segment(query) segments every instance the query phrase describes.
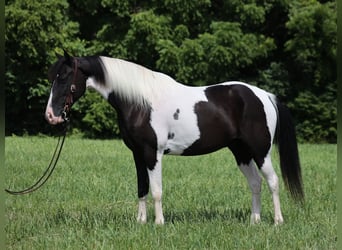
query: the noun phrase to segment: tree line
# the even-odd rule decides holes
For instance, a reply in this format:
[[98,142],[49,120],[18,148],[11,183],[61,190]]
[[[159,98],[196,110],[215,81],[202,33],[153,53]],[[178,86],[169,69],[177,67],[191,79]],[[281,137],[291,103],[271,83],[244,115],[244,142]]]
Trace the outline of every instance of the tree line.
[[[244,81],[265,89],[275,94],[289,106],[294,117],[298,136],[301,141],[310,142],[336,142],[337,108],[336,52],[337,48],[337,14],[335,1],[301,0],[167,0],[162,1],[112,0],[7,0],[5,7],[5,49],[6,135],[17,134],[51,134],[51,128],[44,120],[43,116],[51,85],[47,80],[47,72],[49,67],[56,59],[55,53],[64,49],[75,56],[101,55],[126,59],[167,74],[184,84],[195,86],[208,85],[231,80]],[[119,136],[115,111],[96,92],[88,91],[73,108],[72,133],[94,138],[111,138]]]

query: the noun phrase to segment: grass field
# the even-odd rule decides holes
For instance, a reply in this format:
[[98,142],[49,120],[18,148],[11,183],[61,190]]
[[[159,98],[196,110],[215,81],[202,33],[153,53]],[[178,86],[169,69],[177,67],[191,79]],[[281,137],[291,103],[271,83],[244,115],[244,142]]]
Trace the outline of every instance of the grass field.
[[[249,224],[251,196],[246,180],[236,166],[232,154],[226,150],[199,157],[182,157],[166,156],[163,161],[163,206],[166,223],[163,227],[154,225],[153,205],[150,197],[148,204],[148,223],[144,225],[136,224],[137,205],[135,169],[130,151],[125,147],[122,141],[112,140],[89,140],[73,138],[67,138],[58,166],[50,179],[40,190],[25,196],[14,196],[6,195],[6,249],[337,249],[336,145],[299,145],[306,196],[306,202],[303,208],[292,202],[281,181],[281,202],[285,223],[277,228],[273,224],[273,208],[270,194],[264,180],[262,200],[262,223],[254,226]],[[6,170],[5,174],[6,186],[15,189],[22,189],[32,184],[44,171],[57,141],[53,138],[31,137],[7,137],[5,142]],[[277,157],[275,153],[273,159],[276,171],[280,173]]]

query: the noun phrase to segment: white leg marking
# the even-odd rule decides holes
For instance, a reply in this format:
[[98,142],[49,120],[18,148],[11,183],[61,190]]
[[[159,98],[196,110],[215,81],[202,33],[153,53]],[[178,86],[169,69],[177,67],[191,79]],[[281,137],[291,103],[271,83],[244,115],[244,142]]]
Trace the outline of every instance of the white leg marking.
[[283,217],[281,212],[279,194],[279,183],[278,178],[272,166],[271,158],[269,154],[267,157],[266,155],[265,161],[262,167],[261,166],[261,171],[267,182],[269,188],[272,194],[273,203],[274,207],[274,221],[275,225],[282,224],[283,222]]
[[162,208],[162,164],[161,162],[162,154],[157,153],[157,162],[153,170],[148,170],[149,179],[150,183],[151,191],[154,202],[155,210],[155,223],[158,224],[164,224],[164,218]]
[[260,222],[261,202],[261,184],[262,180],[253,162],[252,161],[247,165],[241,164],[239,167],[240,169],[247,179],[250,188],[252,193],[252,207],[251,220],[251,224],[255,224]]
[[146,208],[147,196],[145,196],[139,199],[138,208],[138,212],[137,221],[142,224],[145,224],[147,221],[147,215]]

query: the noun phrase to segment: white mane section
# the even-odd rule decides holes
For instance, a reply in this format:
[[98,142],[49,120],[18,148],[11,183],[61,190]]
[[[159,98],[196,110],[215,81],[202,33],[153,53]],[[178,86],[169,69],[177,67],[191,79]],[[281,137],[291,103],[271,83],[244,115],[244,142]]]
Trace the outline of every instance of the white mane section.
[[156,72],[134,63],[119,59],[100,56],[104,66],[106,86],[111,89],[120,97],[124,100],[143,106],[156,102],[162,98],[163,94],[171,91],[181,85],[170,77],[162,73]]

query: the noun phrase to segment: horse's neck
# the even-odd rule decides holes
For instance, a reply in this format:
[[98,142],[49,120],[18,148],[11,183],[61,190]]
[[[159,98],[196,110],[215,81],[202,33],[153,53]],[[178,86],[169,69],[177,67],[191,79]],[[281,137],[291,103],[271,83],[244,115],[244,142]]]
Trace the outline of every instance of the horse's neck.
[[145,105],[141,105],[141,103],[136,103],[127,99],[116,93],[117,92],[111,88],[113,87],[106,85],[108,84],[102,84],[97,82],[94,77],[89,77],[86,82],[87,89],[88,88],[93,89],[104,97],[109,103],[117,112],[120,117],[120,119],[126,120],[128,114],[132,112],[132,110],[138,110],[149,109],[149,106],[147,101]]
[[123,100],[143,107],[147,104],[159,101],[162,98],[164,98],[165,94],[178,88],[180,84],[170,77],[162,73],[153,71],[144,67],[124,60],[105,57],[101,57],[106,73],[106,86],[111,89]]

